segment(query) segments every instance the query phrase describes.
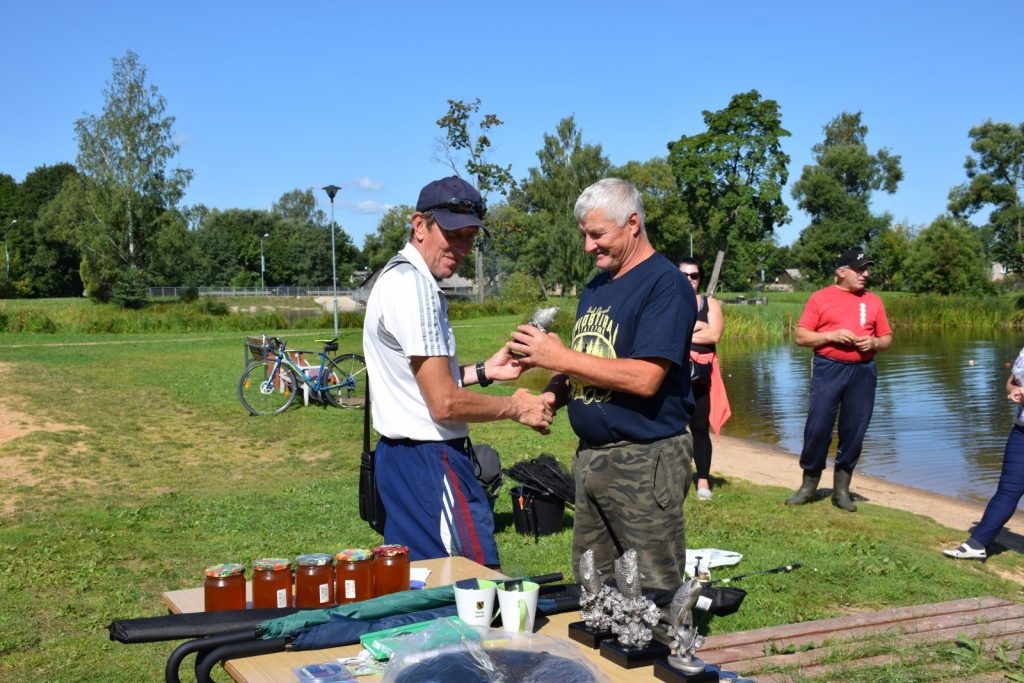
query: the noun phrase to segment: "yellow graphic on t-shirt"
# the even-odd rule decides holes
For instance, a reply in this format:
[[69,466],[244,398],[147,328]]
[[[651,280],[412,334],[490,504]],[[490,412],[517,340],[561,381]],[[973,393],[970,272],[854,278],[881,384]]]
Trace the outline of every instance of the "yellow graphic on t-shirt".
[[[574,324],[571,349],[604,358],[617,358],[614,345],[619,331],[619,325],[608,314],[610,307],[600,308],[590,307]],[[611,394],[611,390],[585,385],[581,380],[570,378],[570,399],[582,400],[586,403],[607,402]]]

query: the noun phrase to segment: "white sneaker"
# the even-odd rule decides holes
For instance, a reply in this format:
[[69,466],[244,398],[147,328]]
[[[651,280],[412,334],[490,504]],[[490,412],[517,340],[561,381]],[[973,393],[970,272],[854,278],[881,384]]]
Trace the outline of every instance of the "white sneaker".
[[712,500],[713,495],[711,489],[701,489],[700,487],[697,491],[697,496],[698,500],[704,501],[708,501]]
[[985,549],[976,550],[965,543],[954,549],[946,549],[942,551],[945,556],[956,559],[983,560],[987,559],[987,554]]

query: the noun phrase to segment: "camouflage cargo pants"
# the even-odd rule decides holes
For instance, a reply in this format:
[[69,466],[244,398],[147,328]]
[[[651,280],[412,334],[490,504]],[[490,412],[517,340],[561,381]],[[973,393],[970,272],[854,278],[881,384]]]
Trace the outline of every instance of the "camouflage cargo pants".
[[573,535],[573,568],[577,572],[581,555],[588,549],[594,550],[596,566],[606,579],[614,576],[614,560],[631,548],[637,550],[643,586],[675,589],[683,582],[685,563],[685,533],[683,503],[691,481],[692,434],[685,433],[649,444],[621,442],[591,449],[581,444],[575,455],[573,469],[576,488]]

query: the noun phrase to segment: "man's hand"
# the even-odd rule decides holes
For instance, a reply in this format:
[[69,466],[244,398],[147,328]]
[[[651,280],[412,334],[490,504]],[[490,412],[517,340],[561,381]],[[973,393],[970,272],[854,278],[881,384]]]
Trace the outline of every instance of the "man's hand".
[[539,367],[558,371],[559,358],[566,348],[556,333],[546,333],[531,325],[521,325],[512,334],[512,341],[507,345],[511,351],[519,355],[521,363],[529,367]]
[[849,330],[845,329],[840,329],[824,333],[826,341],[833,344],[838,344],[852,346],[856,346],[856,339],[862,339]]
[[872,336],[861,336],[859,337],[855,337],[852,343],[860,352],[868,352],[876,349],[877,342],[877,338]]
[[539,395],[534,395],[525,389],[519,389],[513,394],[512,399],[516,413],[514,418],[517,422],[530,427],[543,434],[548,434],[554,415],[551,396]]
[[508,381],[518,379],[527,368],[510,351],[509,344],[506,344],[488,359],[485,362],[485,369],[487,377],[492,380],[499,381]]

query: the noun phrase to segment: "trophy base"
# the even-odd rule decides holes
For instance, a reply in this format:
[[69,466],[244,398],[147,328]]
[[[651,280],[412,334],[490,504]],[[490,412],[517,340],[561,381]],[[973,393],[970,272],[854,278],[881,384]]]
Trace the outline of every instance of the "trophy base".
[[688,673],[675,668],[665,659],[659,659],[654,662],[654,674],[656,679],[668,683],[718,683],[720,678],[717,670],[705,670],[698,673]]
[[600,652],[601,656],[627,669],[650,665],[659,659],[664,659],[671,654],[670,648],[660,642],[654,641],[643,647],[626,647],[613,640],[606,640],[600,643]]
[[583,621],[573,622],[568,625],[568,636],[573,640],[587,647],[594,649],[598,648],[602,642],[615,637],[614,633],[610,629],[604,630],[597,630],[590,627]]

